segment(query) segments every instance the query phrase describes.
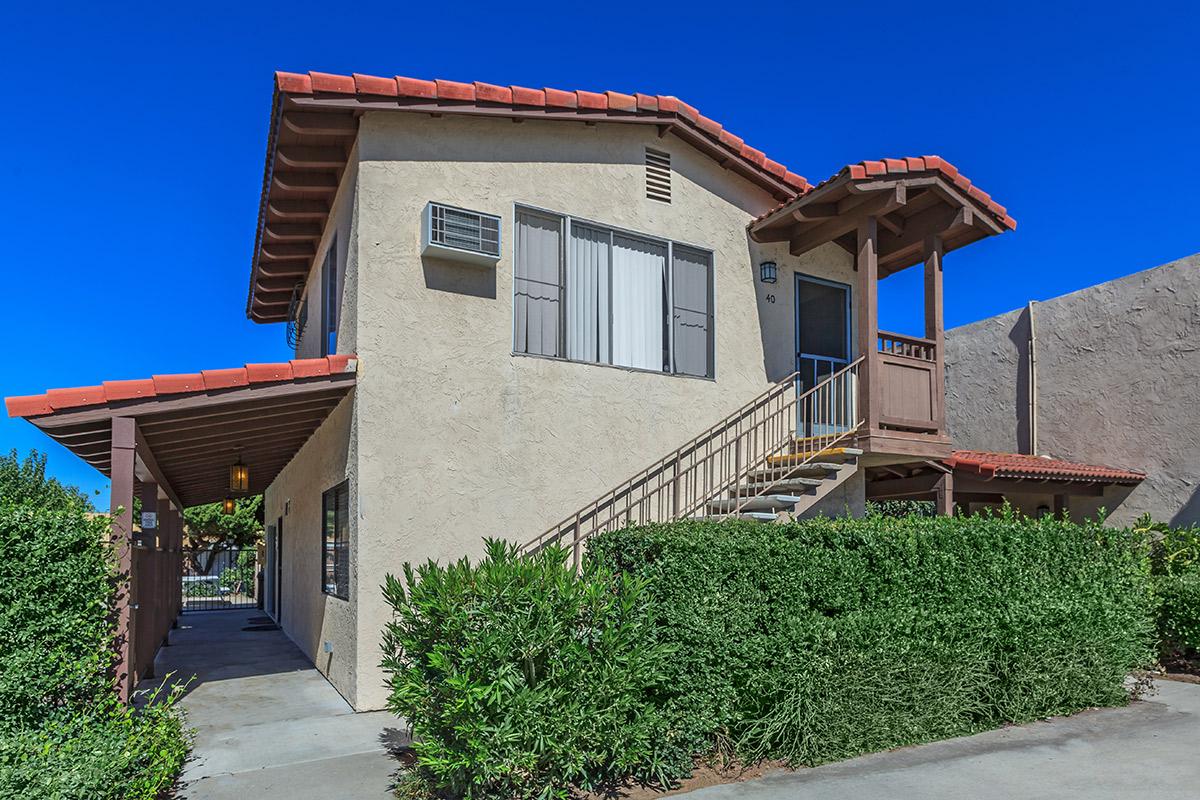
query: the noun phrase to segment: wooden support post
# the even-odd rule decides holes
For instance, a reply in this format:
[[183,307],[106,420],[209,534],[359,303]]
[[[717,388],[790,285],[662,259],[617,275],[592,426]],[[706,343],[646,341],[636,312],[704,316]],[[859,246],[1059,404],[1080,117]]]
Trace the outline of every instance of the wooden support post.
[[926,236],[924,243],[925,259],[924,274],[925,296],[925,338],[934,341],[936,368],[934,378],[933,396],[935,403],[933,415],[939,433],[945,431],[944,328],[943,273],[944,244],[940,235]]
[[158,591],[157,559],[155,549],[159,532],[157,520],[151,527],[149,513],[157,517],[158,507],[158,486],[152,481],[142,481],[140,495],[142,516],[137,522],[142,529],[136,538],[138,546],[134,553],[134,571],[137,577],[136,587],[132,594],[134,626],[138,633],[133,642],[132,659],[134,682],[153,677],[153,652],[157,645],[156,639]]
[[953,473],[949,472],[943,474],[937,482],[935,490],[935,513],[942,516],[954,516],[954,478]]
[[171,501],[165,497],[158,499],[158,538],[156,576],[158,585],[156,619],[158,623],[156,629],[161,638],[160,646],[169,645],[169,631],[173,617],[173,599],[171,595],[173,554],[172,550]]
[[117,556],[118,570],[125,582],[119,589],[115,602],[115,611],[117,619],[116,660],[116,688],[121,702],[128,702],[132,693],[135,669],[134,656],[136,577],[134,566],[133,539],[133,510],[135,459],[135,423],[132,418],[114,417],[111,422],[110,515],[111,542]]
[[1053,497],[1053,513],[1055,519],[1067,520],[1068,509],[1066,503],[1066,496],[1062,494],[1055,494]]
[[877,365],[878,334],[878,229],[876,216],[868,216],[857,227],[857,244],[856,267],[858,275],[859,314],[857,344],[858,355],[864,359],[858,372],[859,394],[859,418],[864,420],[867,435],[878,426],[879,400],[882,396]]

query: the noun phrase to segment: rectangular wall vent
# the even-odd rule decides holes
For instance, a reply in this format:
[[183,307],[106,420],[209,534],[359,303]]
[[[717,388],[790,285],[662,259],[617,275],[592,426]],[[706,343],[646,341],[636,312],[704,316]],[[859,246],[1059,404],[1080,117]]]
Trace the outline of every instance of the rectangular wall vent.
[[426,206],[423,224],[423,255],[429,255],[476,264],[493,265],[499,260],[501,248],[500,217],[431,202]]
[[670,154],[647,147],[645,151],[646,191],[647,198],[667,203],[671,203],[671,165]]

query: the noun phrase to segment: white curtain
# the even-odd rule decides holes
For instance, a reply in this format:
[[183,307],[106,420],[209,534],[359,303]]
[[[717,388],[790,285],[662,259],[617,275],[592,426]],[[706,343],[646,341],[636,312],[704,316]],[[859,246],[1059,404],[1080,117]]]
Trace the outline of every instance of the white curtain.
[[567,357],[572,360],[608,363],[610,355],[609,336],[609,296],[610,232],[572,222],[567,273]]
[[614,234],[612,249],[612,364],[662,371],[664,367],[663,343],[665,290],[666,284],[666,249],[663,245]]

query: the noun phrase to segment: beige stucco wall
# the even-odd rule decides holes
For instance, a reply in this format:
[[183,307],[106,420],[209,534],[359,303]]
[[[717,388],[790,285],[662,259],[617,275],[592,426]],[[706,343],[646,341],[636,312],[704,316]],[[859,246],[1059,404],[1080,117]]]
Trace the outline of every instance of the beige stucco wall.
[[[356,608],[353,602],[324,594],[322,590],[322,494],[350,477],[350,508],[354,509],[357,502],[357,487],[353,467],[354,400],[352,392],[336,408],[275,479],[265,494],[264,522],[271,525],[283,517],[283,546],[281,592],[281,627],[351,704],[356,704],[358,654]],[[350,599],[355,597],[357,579],[352,550],[350,577]],[[350,526],[351,545],[357,540],[356,519],[352,512]],[[332,652],[327,653],[322,649],[325,642],[332,644]]]
[[[512,121],[367,112],[360,124],[356,208],[356,350],[361,359],[357,396],[356,575],[351,579],[358,603],[358,678],[354,704],[360,709],[380,707],[386,697],[378,661],[379,632],[389,613],[378,591],[386,573],[397,572],[405,561],[446,560],[479,553],[484,535],[526,540],[740,406],[794,368],[793,269],[853,284],[850,255],[832,245],[793,259],[782,245],[754,247],[745,233],[748,220],[775,204],[768,195],[671,136],[660,139],[654,126]],[[515,202],[710,248],[715,254],[716,379],[702,380],[512,354],[512,228]],[[503,220],[503,256],[494,270],[420,257],[420,213],[430,199],[499,215]],[[674,200],[669,206],[644,198],[643,148],[647,145],[672,152]],[[768,256],[780,264],[780,279],[774,286],[758,282],[757,264]],[[861,508],[861,482],[856,482],[835,502]]]

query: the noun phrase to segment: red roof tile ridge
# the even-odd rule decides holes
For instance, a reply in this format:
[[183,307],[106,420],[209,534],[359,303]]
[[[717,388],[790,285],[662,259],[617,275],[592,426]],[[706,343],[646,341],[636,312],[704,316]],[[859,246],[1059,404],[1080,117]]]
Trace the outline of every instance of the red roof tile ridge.
[[396,97],[398,102],[404,99],[432,100],[437,103],[466,104],[474,103],[525,108],[546,108],[571,109],[581,114],[637,115],[642,114],[671,115],[725,148],[772,179],[780,182],[799,195],[812,187],[803,176],[789,170],[727,131],[721,125],[673,95],[654,95],[608,91],[537,89],[515,86],[502,86],[479,82],[467,83],[442,79],[426,80],[400,76],[389,78],[359,74],[345,75],[318,72],[300,73],[277,71],[275,77],[277,90],[282,93],[301,95],[348,95],[372,97]]
[[150,378],[108,381],[96,386],[50,389],[39,395],[5,397],[8,417],[27,417],[40,416],[64,410],[104,404],[124,400],[148,399],[159,396],[200,392],[356,372],[359,358],[354,354],[339,354],[320,358],[292,359],[286,362],[256,364],[252,362],[236,368],[203,370],[198,373],[155,375]]
[[1040,455],[973,450],[956,450],[945,463],[955,469],[961,468],[981,474],[1005,477],[1017,477],[1024,475],[1047,477],[1085,478],[1124,481],[1141,481],[1146,477],[1146,473],[1136,470],[1089,464],[1058,458],[1044,454]]
[[784,201],[758,217],[753,222],[758,222],[776,213],[790,203],[846,175],[853,181],[875,179],[888,175],[904,174],[920,172],[936,172],[984,208],[1009,230],[1015,230],[1018,222],[1007,213],[1006,208],[993,200],[989,194],[972,185],[971,181],[961,174],[955,166],[938,155],[916,157],[888,158],[871,161],[864,161],[846,165],[830,176],[791,199]]

